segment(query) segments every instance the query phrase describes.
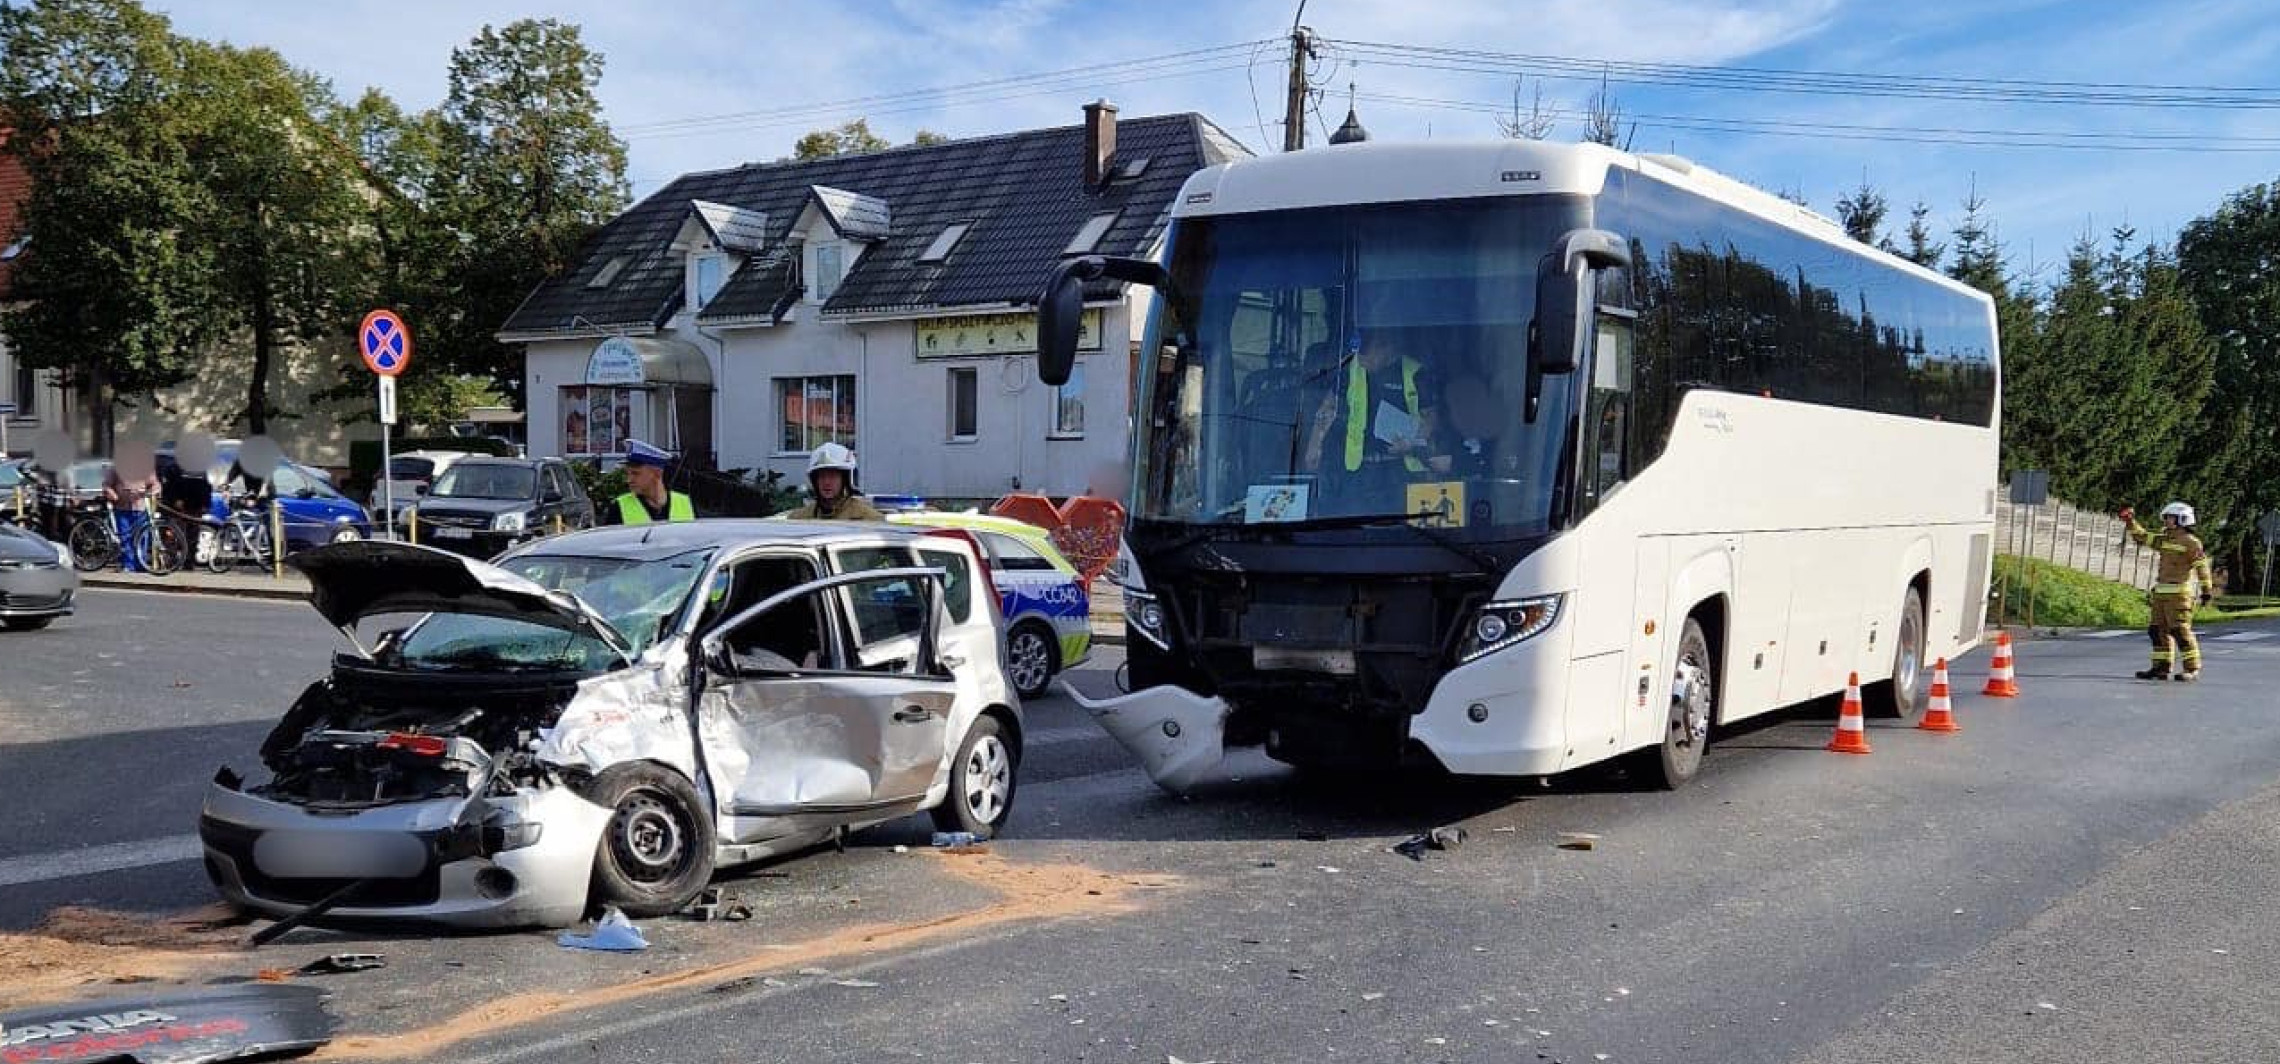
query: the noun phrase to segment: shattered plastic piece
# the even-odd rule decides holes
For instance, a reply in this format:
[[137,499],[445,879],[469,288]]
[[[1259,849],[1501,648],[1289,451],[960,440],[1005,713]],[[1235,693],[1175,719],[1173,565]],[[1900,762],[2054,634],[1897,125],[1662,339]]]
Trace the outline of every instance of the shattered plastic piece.
[[1468,837],[1464,827],[1451,825],[1432,829],[1428,834],[1428,843],[1432,848],[1442,850],[1452,850],[1463,844]]
[[1361,995],[1361,999],[1366,1002],[1381,1000],[1387,995],[1383,992],[1366,992]]
[[1515,833],[1518,831],[1517,827],[1511,826],[1494,827],[1491,833]]
[[899,844],[893,847],[892,852],[896,854],[906,854],[910,852],[910,847],[907,845]]
[[2052,1003],[2046,1002],[2037,1002],[2036,1008],[2047,1011],[2058,1011],[2059,1007]]
[[1597,1061],[1605,1061],[1610,1059],[1610,1055],[1605,1053],[1595,1053],[1593,1058]]
[[1425,1044],[1438,1046],[1447,1044],[1446,1038],[1440,1037],[1431,1037],[1424,1039]]
[[131,1060],[145,1064],[192,1064],[294,1055],[323,1045],[332,1038],[333,1022],[323,1009],[325,991],[309,986],[248,983],[183,993],[102,998],[0,1013],[0,1043],[5,1043],[5,1060]]
[[1557,848],[1588,851],[1595,849],[1602,837],[1598,834],[1586,832],[1561,832],[1558,837]]
[[930,845],[935,848],[949,848],[972,847],[988,841],[987,837],[976,833],[967,831],[945,832],[938,831],[932,835]]
[[1047,1000],[1061,1003],[1065,1003],[1069,1001],[1068,995],[1064,994],[1054,994],[1048,996]]
[[301,974],[342,974],[383,968],[387,964],[383,955],[368,953],[339,953],[330,955],[308,963],[299,970]]
[[1225,724],[1232,708],[1220,698],[1204,698],[1177,686],[1165,685],[1106,700],[1092,700],[1065,681],[1060,684],[1063,693],[1092,716],[1101,727],[1136,756],[1155,783],[1174,794],[1184,794],[1224,759]]
[[1619,996],[1628,996],[1631,994],[1631,990],[1626,987],[1615,987],[1615,993]]
[[722,918],[728,922],[742,922],[751,920],[754,914],[749,905],[739,903],[732,906],[724,913]]
[[1342,871],[1339,867],[1323,865],[1317,866],[1317,870],[1329,874],[1336,874]]
[[852,978],[833,980],[834,985],[852,988],[876,988],[880,986],[878,982]]
[[649,944],[642,932],[619,910],[613,906],[606,909],[602,917],[596,921],[591,934],[583,935],[565,931],[558,936],[558,944],[567,948],[615,952],[633,952],[647,949]]

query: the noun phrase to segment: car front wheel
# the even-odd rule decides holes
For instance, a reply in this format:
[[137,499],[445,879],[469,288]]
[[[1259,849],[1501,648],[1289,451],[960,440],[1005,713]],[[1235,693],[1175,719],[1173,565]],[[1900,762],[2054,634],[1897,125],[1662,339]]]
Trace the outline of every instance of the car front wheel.
[[329,543],[336,544],[360,541],[364,537],[355,527],[348,525],[339,525],[329,538]]
[[963,739],[952,765],[949,791],[943,803],[930,811],[937,828],[944,831],[967,831],[987,838],[996,834],[1009,817],[1016,787],[1017,758],[1004,733],[1004,726],[996,717],[985,715],[977,719]]
[[599,774],[585,790],[587,798],[613,811],[596,854],[589,897],[591,907],[615,906],[631,917],[659,917],[684,909],[707,885],[714,869],[714,829],[693,786],[679,774],[656,764],[639,763],[615,766]]

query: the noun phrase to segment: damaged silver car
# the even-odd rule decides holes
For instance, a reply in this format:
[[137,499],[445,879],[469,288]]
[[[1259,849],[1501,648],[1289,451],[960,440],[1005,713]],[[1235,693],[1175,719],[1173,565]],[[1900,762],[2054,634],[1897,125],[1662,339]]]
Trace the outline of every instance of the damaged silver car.
[[292,560],[312,581],[312,605],[354,645],[296,701],[259,750],[266,777],[255,783],[224,768],[209,789],[200,825],[208,873],[228,902],[258,913],[343,920],[406,919],[462,926],[564,925],[605,904],[639,917],[678,911],[702,890],[716,870],[808,847],[842,832],[928,809],[941,828],[994,834],[1010,815],[1023,734],[1018,700],[1003,673],[996,616],[970,539],[876,525],[708,521],[595,530],[546,539],[489,564],[417,545],[365,541],[319,548]]

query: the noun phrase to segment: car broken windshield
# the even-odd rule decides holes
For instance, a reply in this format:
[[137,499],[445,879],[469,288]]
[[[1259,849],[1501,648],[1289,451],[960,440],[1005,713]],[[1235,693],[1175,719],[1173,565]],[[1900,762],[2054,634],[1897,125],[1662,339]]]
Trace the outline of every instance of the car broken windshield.
[[[656,560],[545,555],[528,555],[500,560],[500,567],[550,590],[575,596],[625,638],[629,656],[637,656],[671,630],[711,557],[708,549]],[[390,661],[410,668],[604,671],[615,666],[620,656],[596,635],[521,620],[473,614],[441,613],[429,616],[405,632],[389,649]]]

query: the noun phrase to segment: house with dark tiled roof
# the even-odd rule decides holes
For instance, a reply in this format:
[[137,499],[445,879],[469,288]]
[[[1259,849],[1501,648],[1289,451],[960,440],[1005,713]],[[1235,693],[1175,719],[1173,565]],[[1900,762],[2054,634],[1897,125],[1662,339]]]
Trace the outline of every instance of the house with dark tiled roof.
[[1106,102],[1086,106],[1083,124],[808,161],[759,164],[682,176],[612,220],[582,250],[574,267],[537,287],[500,331],[500,340],[523,344],[531,453],[612,457],[629,436],[668,446],[721,468],[777,468],[799,483],[809,451],[829,440],[857,450],[866,491],[917,493],[940,499],[988,499],[1014,489],[1075,494],[1123,465],[1134,384],[1133,356],[1149,293],[1106,282],[1089,292],[1078,375],[1058,389],[1037,381],[1032,306],[1050,266],[1068,254],[1151,256],[1159,249],[1178,190],[1193,172],[1249,154],[1233,137],[1196,113],[1121,120]]
[[[20,451],[29,447],[33,432],[48,426],[60,409],[63,396],[52,376],[15,361],[5,335],[0,333],[0,404],[8,409],[0,417],[5,426],[8,448]],[[0,307],[12,301],[13,272],[29,245],[23,231],[21,210],[31,187],[30,178],[19,158],[0,150]],[[4,147],[11,131],[0,127],[0,147]]]

